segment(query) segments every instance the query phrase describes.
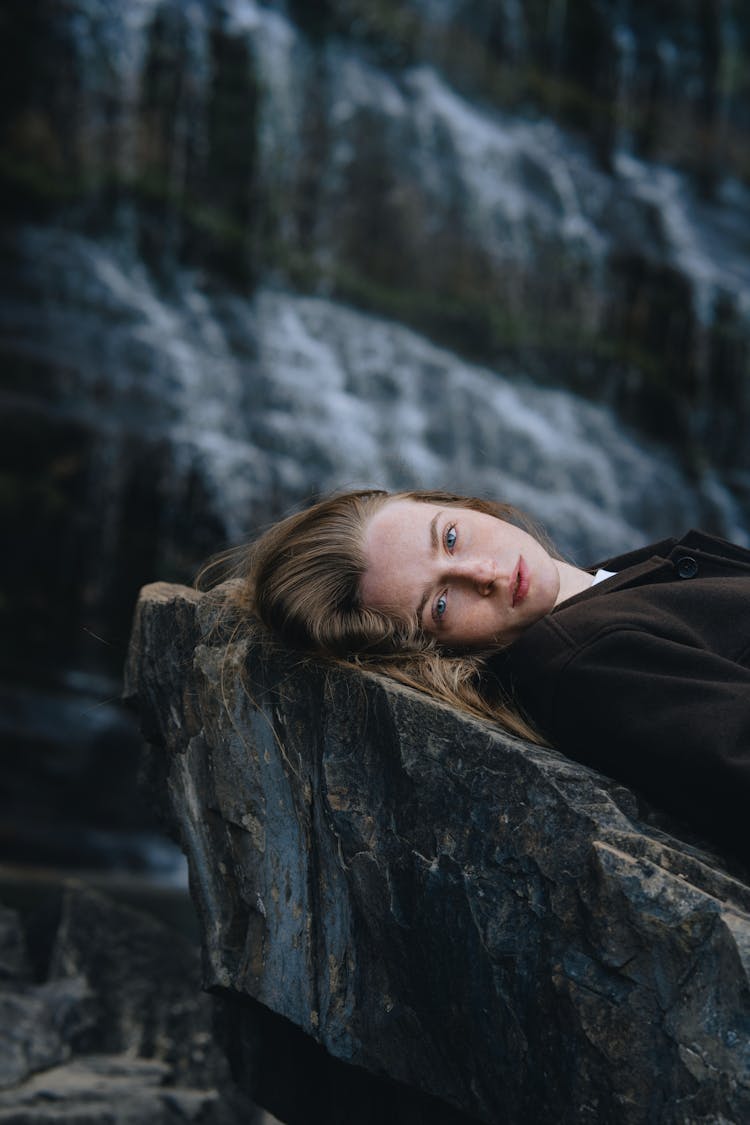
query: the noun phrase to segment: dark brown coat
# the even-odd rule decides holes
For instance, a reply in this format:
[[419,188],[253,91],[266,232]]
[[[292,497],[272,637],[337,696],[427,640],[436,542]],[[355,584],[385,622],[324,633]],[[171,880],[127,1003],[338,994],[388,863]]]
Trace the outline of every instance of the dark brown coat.
[[750,550],[693,530],[680,540],[670,539],[600,564],[617,575],[564,602],[531,628],[495,661],[504,678],[510,674],[519,700],[557,749],[642,791],[649,798],[750,863]]

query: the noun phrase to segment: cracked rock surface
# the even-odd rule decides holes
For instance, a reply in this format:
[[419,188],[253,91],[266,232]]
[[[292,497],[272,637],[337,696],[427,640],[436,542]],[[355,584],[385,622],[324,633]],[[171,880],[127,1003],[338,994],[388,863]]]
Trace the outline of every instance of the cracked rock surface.
[[[201,917],[206,983],[241,1005],[249,997],[300,1028],[337,1059],[441,1099],[446,1121],[594,1123],[667,1125],[750,1121],[750,889],[715,856],[658,828],[629,791],[556,753],[527,745],[377,677],[323,667],[260,638],[239,640],[218,626],[223,587],[208,595],[158,583],[142,591],[131,644],[126,692],[136,701],[150,745],[149,776],[189,857],[192,892]],[[350,1123],[370,1121],[363,1098],[361,1112],[348,1111]]]

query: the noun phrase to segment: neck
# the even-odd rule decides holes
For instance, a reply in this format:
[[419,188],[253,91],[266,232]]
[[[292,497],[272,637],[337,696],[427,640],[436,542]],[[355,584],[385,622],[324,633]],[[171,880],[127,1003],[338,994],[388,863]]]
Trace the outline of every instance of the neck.
[[563,561],[555,560],[560,577],[560,584],[555,606],[589,588],[593,582],[593,577],[590,573]]

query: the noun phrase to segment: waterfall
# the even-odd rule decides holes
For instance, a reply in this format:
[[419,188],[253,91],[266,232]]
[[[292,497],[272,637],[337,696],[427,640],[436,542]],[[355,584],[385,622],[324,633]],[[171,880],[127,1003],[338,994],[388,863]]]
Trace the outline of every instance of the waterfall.
[[[85,404],[86,417],[107,436],[102,456],[115,461],[96,475],[102,481],[115,482],[126,467],[115,459],[131,430],[167,440],[173,452],[163,500],[167,511],[183,502],[191,473],[197,472],[227,541],[240,540],[268,513],[268,497],[288,503],[344,485],[445,487],[504,498],[538,514],[564,548],[582,558],[607,555],[659,534],[665,526],[682,527],[700,520],[706,504],[666,452],[618,426],[610,411],[564,390],[536,387],[516,371],[492,370],[466,361],[404,327],[326,299],[264,288],[251,297],[208,295],[187,272],[169,297],[163,296],[147,274],[101,244],[76,236],[37,230],[29,256],[50,263],[62,257],[87,300],[76,316],[69,305],[55,327],[55,346],[65,352],[71,402]],[[101,552],[117,551],[128,529],[116,526],[118,487],[101,494]],[[732,536],[743,537],[738,513],[714,481],[714,502]],[[95,395],[102,369],[111,369],[106,396]],[[40,340],[34,354],[42,362],[49,343]],[[116,325],[106,319],[116,309]]]
[[750,529],[750,238],[750,192],[746,148],[750,101],[742,81],[750,54],[750,28],[739,0],[689,5],[681,13],[640,0],[541,1],[414,0],[413,4],[232,0],[68,0],[10,0],[0,179],[5,199],[0,297],[9,506],[29,555],[13,557],[4,620],[7,677],[89,695],[92,682],[111,695],[138,585],[155,577],[190,579],[201,559],[322,491],[356,485],[444,487],[506,499],[532,511],[570,555],[582,563],[697,525],[746,543]]

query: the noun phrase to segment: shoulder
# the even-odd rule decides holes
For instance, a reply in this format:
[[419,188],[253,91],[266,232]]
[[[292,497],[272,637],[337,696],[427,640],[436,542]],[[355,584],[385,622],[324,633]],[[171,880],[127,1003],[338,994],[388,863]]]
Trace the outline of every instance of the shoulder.
[[683,566],[684,556],[676,561],[656,560],[620,574],[565,602],[527,630],[503,655],[505,669],[518,681],[533,679],[537,684],[571,670],[598,665],[605,659],[624,665],[637,664],[656,651],[667,660],[678,649],[690,650],[694,662],[700,653],[709,653],[745,665],[750,654],[750,567],[732,567],[728,574],[698,556],[696,566]]
[[729,562],[750,567],[750,548],[729,541],[716,535],[697,529],[691,529],[679,538],[674,537],[663,539],[628,552],[599,561],[591,569],[605,569],[619,572],[653,558],[671,559],[692,551],[707,558]]

